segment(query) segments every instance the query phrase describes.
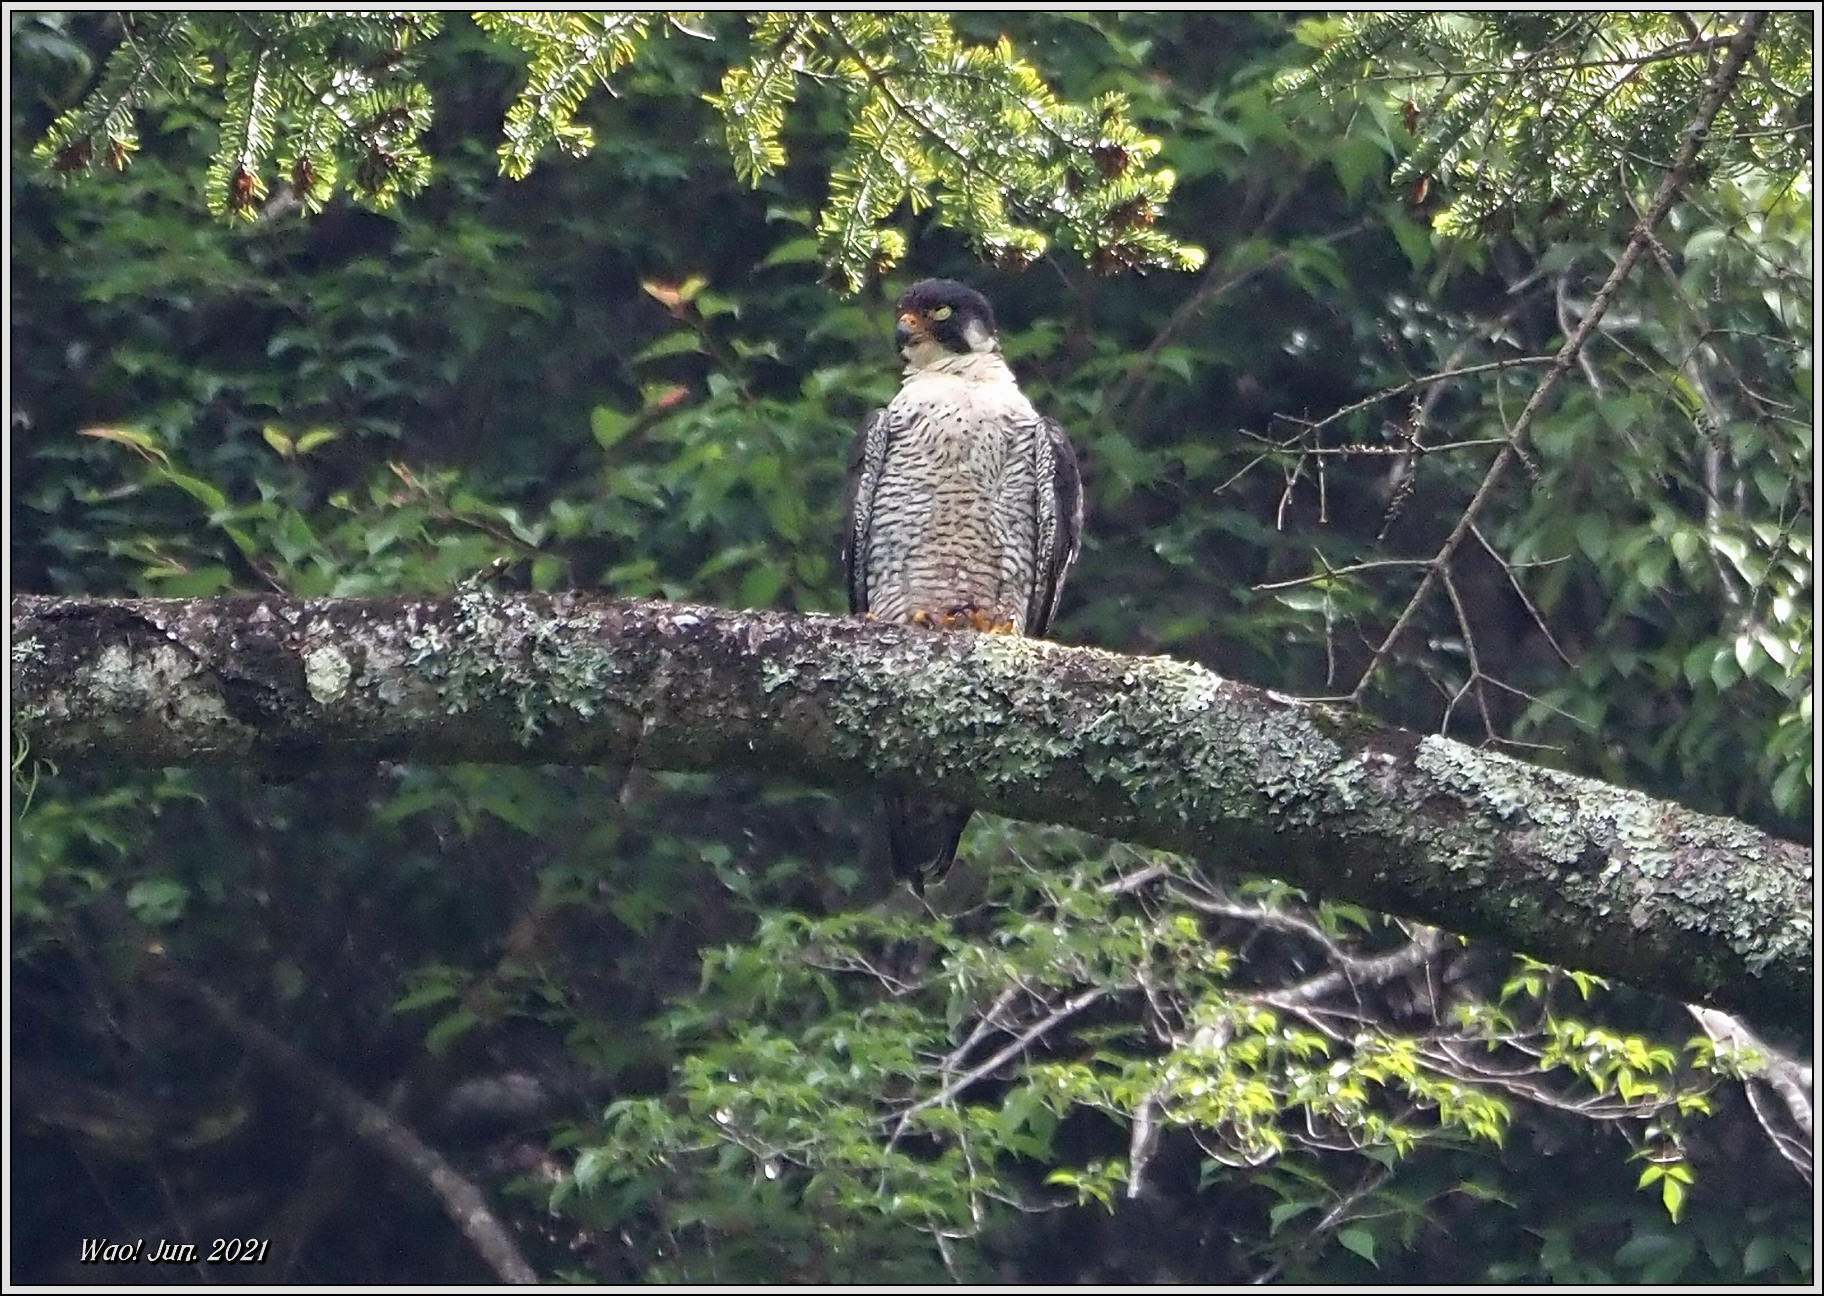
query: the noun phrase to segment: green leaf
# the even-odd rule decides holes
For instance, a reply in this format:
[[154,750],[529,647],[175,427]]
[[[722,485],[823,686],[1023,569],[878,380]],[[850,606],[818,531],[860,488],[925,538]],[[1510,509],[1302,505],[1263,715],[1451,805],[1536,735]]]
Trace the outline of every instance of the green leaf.
[[1697,570],[1703,550],[1702,540],[1697,532],[1688,528],[1681,528],[1672,532],[1669,538],[1671,549],[1681,568],[1688,573]]
[[775,246],[759,264],[761,268],[784,264],[795,264],[819,261],[821,254],[820,244],[815,237],[806,236],[785,241]]
[[693,331],[673,331],[634,355],[633,362],[640,363],[685,353],[701,353],[703,349],[702,341]]
[[1315,1209],[1316,1204],[1309,1201],[1287,1201],[1276,1205],[1269,1211],[1269,1236],[1276,1235],[1284,1224],[1290,1220]]
[[111,441],[130,447],[156,463],[163,465],[169,465],[169,457],[151,434],[136,429],[120,427],[91,427],[78,430],[78,435]]
[[168,925],[177,921],[182,915],[190,893],[187,887],[174,879],[154,878],[136,882],[127,891],[124,902],[141,922],[154,926]]
[[216,487],[198,478],[173,470],[165,469],[159,474],[162,478],[192,496],[212,512],[221,511],[227,507],[226,496]]
[[1337,1240],[1344,1248],[1366,1260],[1372,1265],[1378,1268],[1378,1263],[1375,1258],[1376,1242],[1373,1234],[1365,1228],[1353,1226],[1338,1231]]
[[1742,1271],[1745,1276],[1752,1276],[1770,1267],[1782,1258],[1784,1251],[1782,1243],[1774,1237],[1762,1234],[1752,1238],[1745,1249],[1742,1261]]
[[1430,262],[1433,252],[1433,241],[1429,225],[1411,219],[1395,205],[1389,205],[1387,223],[1401,249],[1414,269],[1421,270]]
[[578,1189],[584,1193],[591,1193],[598,1187],[606,1172],[613,1164],[613,1159],[605,1148],[592,1147],[585,1150],[578,1156],[572,1174]]
[[392,1012],[402,1014],[456,998],[459,992],[457,984],[452,981],[437,981],[425,984],[407,993],[393,1003]]
[[593,437],[602,449],[611,449],[624,437],[634,424],[634,419],[618,410],[605,406],[596,406],[590,412],[590,426]]
[[295,443],[298,455],[308,454],[317,447],[338,439],[340,434],[336,430],[325,428],[315,428],[303,433]]
[[737,597],[737,604],[744,608],[765,608],[773,606],[785,585],[784,578],[778,570],[769,566],[758,566],[749,570],[743,579]]
[[472,1010],[463,1005],[438,1021],[426,1034],[425,1047],[432,1055],[442,1055],[463,1035],[481,1024],[481,1018]]
[[1388,166],[1387,154],[1373,141],[1358,135],[1349,137],[1333,150],[1330,160],[1347,198],[1353,203],[1358,198],[1364,179]]

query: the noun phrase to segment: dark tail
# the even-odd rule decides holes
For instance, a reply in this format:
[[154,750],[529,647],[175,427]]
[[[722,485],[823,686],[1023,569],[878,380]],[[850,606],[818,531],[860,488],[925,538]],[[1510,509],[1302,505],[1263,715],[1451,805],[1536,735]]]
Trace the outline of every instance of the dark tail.
[[886,812],[889,853],[895,877],[907,882],[916,893],[922,895],[925,882],[940,882],[953,864],[960,838],[974,810],[945,802],[888,794],[883,797]]

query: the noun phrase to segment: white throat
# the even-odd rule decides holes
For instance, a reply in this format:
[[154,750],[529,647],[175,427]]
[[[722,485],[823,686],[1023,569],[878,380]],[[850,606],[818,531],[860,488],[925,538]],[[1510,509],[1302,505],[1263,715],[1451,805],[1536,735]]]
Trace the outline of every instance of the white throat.
[[965,336],[971,347],[967,352],[955,352],[933,340],[925,339],[904,348],[905,372],[908,377],[923,373],[949,374],[976,381],[992,381],[1011,377],[996,338],[976,320],[970,320]]
[[904,352],[906,360],[904,375],[909,378],[925,375],[947,375],[978,382],[1012,381],[1012,373],[998,350],[957,353],[933,342],[923,342],[907,347]]

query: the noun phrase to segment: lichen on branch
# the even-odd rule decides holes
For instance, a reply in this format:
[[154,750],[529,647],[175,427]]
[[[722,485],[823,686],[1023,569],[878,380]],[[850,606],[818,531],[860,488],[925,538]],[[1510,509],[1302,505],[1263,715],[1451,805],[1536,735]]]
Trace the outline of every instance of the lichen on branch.
[[401,758],[435,762],[632,763],[672,770],[744,770],[838,786],[889,785],[1167,849],[1497,942],[1557,964],[1610,975],[1689,1001],[1709,1002],[1803,1025],[1811,1003],[1810,851],[1749,826],[1439,738],[1382,727],[1353,712],[1287,700],[1173,659],[1132,657],[1026,639],[876,624],[850,619],[563,595],[510,597],[472,591],[450,599],[299,600],[280,597],[180,600],[14,599],[13,722],[35,757],[127,765],[330,762]]

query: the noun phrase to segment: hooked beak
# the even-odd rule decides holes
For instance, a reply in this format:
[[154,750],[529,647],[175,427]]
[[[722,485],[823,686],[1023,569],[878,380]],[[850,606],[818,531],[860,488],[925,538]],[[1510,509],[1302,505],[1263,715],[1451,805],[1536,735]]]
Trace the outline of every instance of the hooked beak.
[[915,342],[929,340],[930,334],[922,317],[915,312],[909,311],[901,313],[895,332],[895,345],[902,351]]

